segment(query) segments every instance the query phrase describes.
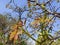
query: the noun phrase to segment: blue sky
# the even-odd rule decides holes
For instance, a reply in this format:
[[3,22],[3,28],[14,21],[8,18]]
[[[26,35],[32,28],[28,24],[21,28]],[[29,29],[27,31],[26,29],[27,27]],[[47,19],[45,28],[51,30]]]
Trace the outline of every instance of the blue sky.
[[[10,0],[0,0],[0,13],[2,14],[6,12],[8,13],[12,13],[12,16],[15,17],[16,17],[16,13],[15,15],[14,12],[10,9],[6,8],[6,3],[7,5]],[[27,2],[26,0],[17,0],[19,1],[15,0],[15,3],[22,8],[25,6],[26,6]],[[13,4],[12,2],[11,4]]]
[[[9,13],[12,13],[12,15],[13,17],[16,17],[16,14],[13,11],[7,8],[6,8],[6,4],[8,4],[8,3],[10,0],[0,0],[0,13],[3,14],[4,12],[9,12]],[[27,0],[15,0],[15,3],[22,8],[27,5]],[[55,31],[60,30],[60,19],[57,18],[56,20],[56,23],[54,24],[56,26],[53,28]],[[57,6],[56,2],[53,3],[54,6],[59,7],[60,6],[59,2]],[[25,15],[26,13],[25,11],[23,15]],[[57,11],[57,12],[60,12],[60,10]],[[13,12],[13,13],[12,12]],[[18,16],[18,15],[17,15]],[[58,24],[58,25],[57,25]]]
[[[9,12],[9,13],[12,13],[12,15],[13,17],[16,17],[16,14],[11,9],[6,8],[6,4],[8,4],[8,3],[10,0],[0,0],[0,13],[3,14],[4,12]],[[27,5],[27,0],[15,0],[15,3],[22,8]],[[60,22],[60,20],[56,19],[56,23],[54,24],[55,25],[54,30],[57,30],[58,29],[59,30],[60,28],[59,28],[56,26],[57,24],[60,24],[59,22]],[[54,1],[54,3],[52,5],[54,5],[54,6],[59,7],[60,4],[58,3],[58,5],[56,3],[58,2],[56,2]],[[26,13],[25,11],[23,15],[25,15]],[[60,10],[58,10],[57,12],[60,12]],[[12,12],[13,12],[13,13]],[[18,15],[17,15],[18,16]]]
[[[6,5],[6,3],[7,5],[10,0],[0,0],[0,13],[7,12],[11,11],[9,10],[5,7]],[[17,0],[19,1],[15,0],[15,3],[19,6],[21,7],[25,6],[27,2],[25,1],[27,0]],[[19,4],[20,5],[18,5],[18,4]]]
[[[10,0],[0,0],[0,12],[2,14],[6,12],[12,13],[12,17],[17,17],[18,15],[16,16],[16,13],[11,10],[11,9],[6,8],[6,4],[8,4],[8,3]],[[27,5],[27,0],[15,0],[15,3],[22,8]],[[56,19],[56,23],[54,24],[55,25],[54,30],[59,30],[60,29],[60,26],[57,27],[57,24],[60,25],[59,21],[60,22],[60,20]],[[58,3],[58,5],[56,4],[57,2],[54,1],[54,3],[52,5],[56,6],[56,7],[59,7],[60,4]],[[25,11],[23,15],[25,15],[26,13]],[[60,12],[60,10],[57,11],[57,12]],[[42,2],[42,1],[39,1]],[[13,3],[12,4],[13,4]],[[12,12],[13,12],[13,13]]]

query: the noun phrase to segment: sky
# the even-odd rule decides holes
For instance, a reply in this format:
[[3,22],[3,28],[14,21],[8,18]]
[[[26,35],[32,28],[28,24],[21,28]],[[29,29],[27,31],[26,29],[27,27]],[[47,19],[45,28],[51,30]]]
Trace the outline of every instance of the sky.
[[[2,0],[4,1],[0,0],[0,13],[11,11],[6,8],[6,3],[7,5],[10,0]],[[26,0],[17,0],[19,1],[15,0],[15,3],[19,6],[22,7],[26,5]],[[12,4],[13,4],[13,3],[12,2]],[[18,5],[18,4],[19,4],[20,5]]]
[[[6,4],[8,4],[10,0],[2,0],[4,1],[0,0],[0,12],[1,14],[6,13],[12,13],[12,17],[16,17],[16,13],[14,12],[10,9],[6,8]],[[22,8],[25,6],[26,6],[27,1],[25,0],[17,0],[19,1],[15,0],[15,3]],[[14,5],[13,6],[15,5],[12,3],[10,3]],[[15,13],[15,14],[14,15],[14,13]]]
[[[0,13],[2,14],[7,12],[8,13],[12,13],[12,17],[13,17],[17,18],[18,16],[17,14],[17,17],[15,12],[14,12],[10,9],[6,8],[6,3],[7,5],[10,0],[0,0]],[[15,3],[22,8],[27,5],[27,0],[17,0],[19,1],[15,0]],[[60,29],[60,25],[59,27],[60,23],[59,24],[60,20],[60,19],[57,18],[56,21],[55,25],[54,23],[55,27],[53,29],[57,31],[58,30]],[[57,2],[55,2],[51,4],[57,7],[59,7],[60,4],[58,2],[58,6],[56,3]],[[25,12],[23,13],[24,17],[27,13]],[[43,0],[39,2],[45,1]],[[11,4],[15,5],[12,3],[11,3]],[[57,11],[60,12],[60,10]],[[58,24],[58,25],[57,26],[57,24]]]
[[[16,17],[19,15],[16,16],[16,13],[14,12],[10,9],[6,8],[6,3],[7,5],[10,0],[0,0],[0,13],[2,14],[6,12],[8,13],[12,13],[12,17]],[[27,0],[15,0],[15,3],[22,8],[27,5]],[[56,23],[54,23],[55,27],[53,28],[55,31],[60,30],[60,19],[57,18],[56,21]],[[55,1],[53,4],[54,5],[58,7],[59,7],[60,3],[58,6]],[[26,13],[25,11],[23,15],[27,14]],[[60,12],[60,10],[57,11]],[[58,24],[58,25],[57,26],[57,24]]]

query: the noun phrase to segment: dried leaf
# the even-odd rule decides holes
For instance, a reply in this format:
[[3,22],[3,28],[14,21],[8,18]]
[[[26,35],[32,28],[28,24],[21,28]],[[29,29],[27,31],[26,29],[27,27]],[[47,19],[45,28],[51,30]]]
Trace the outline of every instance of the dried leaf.
[[22,27],[23,26],[23,22],[21,21],[19,21],[17,25],[19,26],[17,27]]
[[28,1],[28,2],[28,6],[30,9],[31,5],[30,1]]
[[18,26],[19,25],[14,24],[16,25],[11,26],[11,28],[12,30],[16,30]]
[[17,30],[16,30],[12,32],[11,33],[9,39],[12,40],[16,34],[17,32]]
[[34,20],[36,21],[31,22],[31,27],[32,25],[35,29],[36,28],[40,25],[39,20]]

